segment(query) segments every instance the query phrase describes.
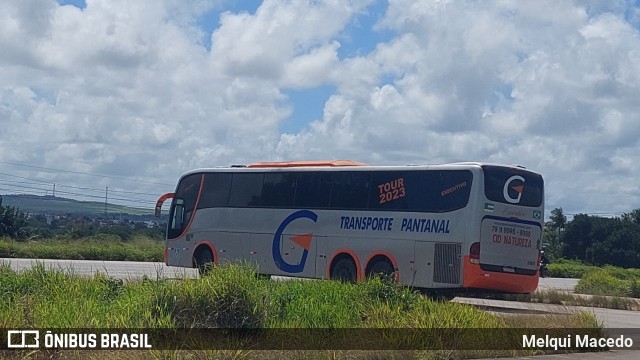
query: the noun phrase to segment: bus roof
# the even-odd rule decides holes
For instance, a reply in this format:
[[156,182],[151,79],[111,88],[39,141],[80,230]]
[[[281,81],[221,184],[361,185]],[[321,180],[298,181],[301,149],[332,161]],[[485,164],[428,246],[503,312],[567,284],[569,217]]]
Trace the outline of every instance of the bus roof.
[[201,168],[190,170],[183,174],[182,177],[197,173],[218,172],[247,172],[295,171],[397,171],[441,170],[466,169],[470,170],[475,169],[479,170],[484,166],[497,166],[509,168],[520,171],[535,173],[537,172],[514,165],[480,162],[460,162],[454,163],[411,165],[372,165],[346,160],[324,161],[310,160],[312,161],[265,162],[260,162],[251,164],[247,166],[233,165],[229,167]]
[[314,161],[297,161],[275,162],[259,162],[251,164],[246,167],[251,168],[271,168],[294,167],[320,167],[327,166],[331,167],[344,166],[362,166],[366,164],[349,160],[316,160]]

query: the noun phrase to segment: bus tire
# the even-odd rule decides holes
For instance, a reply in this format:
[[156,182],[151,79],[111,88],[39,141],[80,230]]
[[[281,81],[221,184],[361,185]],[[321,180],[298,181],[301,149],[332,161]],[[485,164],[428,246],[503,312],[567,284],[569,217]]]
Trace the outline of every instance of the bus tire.
[[372,277],[379,276],[383,278],[395,279],[394,274],[394,269],[392,263],[385,257],[375,259],[371,261],[366,271],[367,277]]
[[330,278],[333,280],[337,280],[350,283],[355,283],[357,279],[357,270],[356,265],[353,259],[349,256],[342,256],[334,261],[331,267]]
[[194,264],[198,271],[201,276],[206,274],[211,271],[214,263],[213,258],[212,250],[205,246],[200,246],[194,254]]

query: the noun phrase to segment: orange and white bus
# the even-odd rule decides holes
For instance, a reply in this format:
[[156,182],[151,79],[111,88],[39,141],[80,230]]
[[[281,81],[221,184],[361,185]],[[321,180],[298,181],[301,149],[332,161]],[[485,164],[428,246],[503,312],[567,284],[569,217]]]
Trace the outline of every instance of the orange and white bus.
[[175,193],[164,194],[155,206],[158,215],[165,200],[172,198],[165,247],[165,263],[169,266],[206,268],[227,262],[252,264],[259,274],[356,281],[377,273],[394,275],[400,283],[419,288],[441,290],[477,289],[516,293],[532,293],[537,287],[544,209],[543,179],[541,175],[518,166],[472,163],[414,166],[370,166],[349,161],[303,161],[295,162],[258,163],[246,166],[192,170],[180,177]]

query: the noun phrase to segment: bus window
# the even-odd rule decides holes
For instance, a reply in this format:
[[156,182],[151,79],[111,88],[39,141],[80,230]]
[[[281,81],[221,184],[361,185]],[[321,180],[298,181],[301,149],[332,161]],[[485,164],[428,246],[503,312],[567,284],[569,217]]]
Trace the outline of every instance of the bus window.
[[483,165],[485,185],[485,195],[489,200],[504,203],[532,207],[537,207],[541,205],[543,200],[543,181],[542,176],[522,169]]
[[169,225],[167,237],[171,239],[179,236],[183,232],[189,221],[196,205],[202,174],[193,174],[184,178],[179,184],[171,207]]
[[370,187],[370,172],[335,172],[331,173],[333,177],[333,183],[330,204],[331,208],[356,209],[367,209]]
[[301,172],[298,175],[295,199],[295,207],[300,208],[325,208],[329,207],[329,202],[331,195],[331,173],[325,172],[321,173],[315,172]]
[[440,212],[442,211],[440,191],[440,175],[438,171],[421,171],[416,177],[407,182],[408,191],[413,197],[412,203],[410,207],[412,211],[431,212]]
[[463,208],[466,206],[469,200],[473,176],[472,172],[465,170],[446,170],[441,172],[440,184],[441,208],[442,212],[452,211]]
[[296,189],[296,173],[266,173],[264,177],[264,182],[262,190],[262,198],[261,207],[292,207],[294,203],[294,197]]
[[409,210],[411,203],[415,201],[414,197],[419,194],[408,192],[409,189],[416,190],[415,186],[417,186],[415,178],[419,175],[417,172],[391,172],[385,171],[383,172],[372,172],[372,178],[371,180],[373,191],[370,192],[369,199],[369,208],[373,210],[383,209],[386,210]]
[[201,197],[198,203],[198,208],[224,207],[228,205],[232,174],[228,173],[207,173],[205,176]]
[[260,206],[263,180],[265,174],[261,173],[234,173],[232,179],[229,202],[229,206],[246,207],[255,207]]

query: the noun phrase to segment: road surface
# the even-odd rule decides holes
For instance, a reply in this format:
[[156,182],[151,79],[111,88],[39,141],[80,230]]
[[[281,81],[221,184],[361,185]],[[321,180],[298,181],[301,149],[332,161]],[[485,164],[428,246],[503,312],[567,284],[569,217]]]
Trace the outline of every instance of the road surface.
[[28,259],[0,258],[0,263],[9,263],[13,270],[20,271],[30,268],[36,264],[44,264],[47,269],[59,269],[80,275],[93,275],[97,273],[101,273],[113,277],[125,280],[132,280],[139,279],[146,276],[152,279],[193,277],[197,276],[197,270],[172,267],[167,267],[164,263],[152,262],[101,261],[91,260],[44,260]]
[[[137,279],[146,276],[152,278],[170,278],[193,277],[197,275],[196,269],[189,269],[172,267],[168,267],[160,262],[136,262],[114,261],[76,260],[44,260],[28,259],[0,258],[0,263],[5,262],[9,263],[13,269],[19,271],[30,268],[37,263],[42,263],[48,268],[68,270],[79,275],[92,275],[98,272],[114,277],[124,279]],[[579,279],[548,278],[541,278],[539,286],[539,290],[550,290],[573,291]]]

